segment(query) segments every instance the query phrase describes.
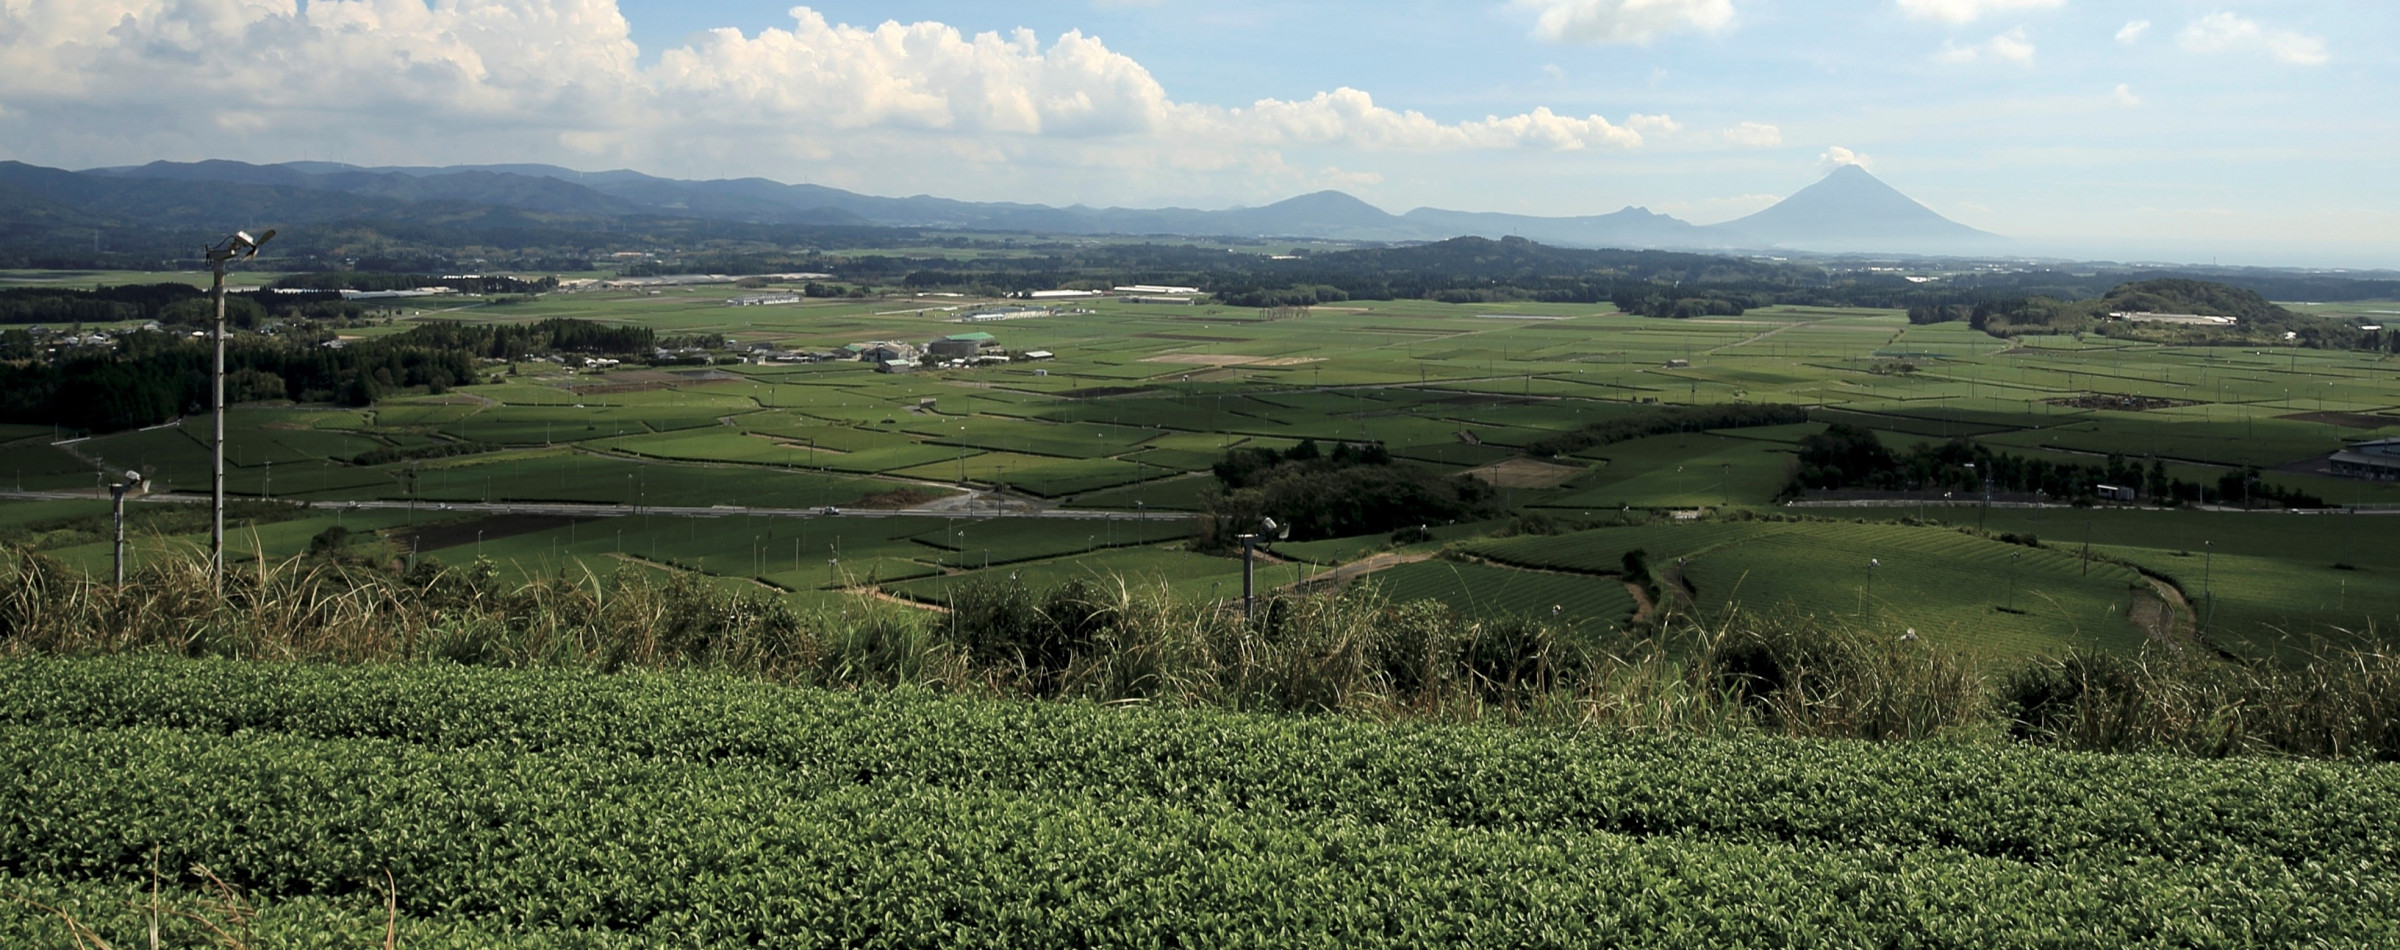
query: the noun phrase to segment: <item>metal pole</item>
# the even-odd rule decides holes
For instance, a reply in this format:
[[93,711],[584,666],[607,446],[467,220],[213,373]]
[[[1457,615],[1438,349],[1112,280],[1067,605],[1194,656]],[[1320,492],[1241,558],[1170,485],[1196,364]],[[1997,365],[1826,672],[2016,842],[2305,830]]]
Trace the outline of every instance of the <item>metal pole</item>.
[[2205,635],[2213,618],[2213,540],[2204,542],[2204,588],[2205,612],[2200,622],[2200,632]]
[[1253,534],[1237,535],[1243,546],[1243,588],[1244,618],[1246,623],[1252,619],[1253,603],[1253,560],[1252,555],[1257,535]]
[[120,483],[111,486],[114,514],[114,584],[121,588],[125,582],[125,496],[132,483]]
[[225,454],[225,400],[226,300],[225,290],[226,260],[212,259],[213,291],[215,298],[214,353],[212,381],[213,434],[212,447],[212,518],[210,572],[213,594],[221,597],[224,568]]

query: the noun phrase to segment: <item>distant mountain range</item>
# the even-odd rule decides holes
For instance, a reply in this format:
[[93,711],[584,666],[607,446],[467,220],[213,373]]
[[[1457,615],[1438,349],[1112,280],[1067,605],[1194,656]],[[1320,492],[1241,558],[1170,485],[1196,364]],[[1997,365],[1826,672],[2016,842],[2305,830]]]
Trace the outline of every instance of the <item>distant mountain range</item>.
[[0,161],[0,223],[56,227],[70,221],[140,220],[161,227],[217,228],[228,222],[285,225],[364,220],[455,226],[560,228],[630,218],[669,218],[758,225],[911,227],[1047,233],[1265,237],[1400,242],[1511,235],[1563,246],[1712,250],[1791,250],[1915,253],[1982,253],[2006,250],[2006,239],[1947,220],[1856,166],[1847,166],[1765,210],[1734,221],[1702,226],[1637,207],[1594,216],[1549,217],[1420,208],[1396,216],[1339,191],[1323,191],[1259,207],[1222,210],[1061,207],[1001,202],[970,202],[926,196],[892,198],[756,178],[692,181],[661,178],[630,171],[581,172],[544,164],[368,168],[321,161],[261,165],[215,160],[70,171]]

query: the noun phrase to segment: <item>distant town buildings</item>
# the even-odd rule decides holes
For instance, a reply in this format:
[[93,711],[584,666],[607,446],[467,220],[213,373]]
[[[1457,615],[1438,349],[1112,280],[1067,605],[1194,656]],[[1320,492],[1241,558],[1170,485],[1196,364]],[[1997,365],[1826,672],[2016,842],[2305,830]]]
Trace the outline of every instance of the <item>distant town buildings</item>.
[[844,349],[852,353],[859,361],[876,363],[880,366],[892,363],[913,363],[919,358],[920,352],[916,346],[904,342],[890,341],[871,341],[863,343],[848,344]]
[[940,359],[971,359],[981,356],[1002,354],[1002,349],[993,335],[985,331],[950,335],[930,342],[925,346],[925,351],[929,356]]
[[2400,437],[2352,444],[2346,449],[2335,453],[2329,461],[2332,474],[2344,477],[2378,480],[2400,480]]
[[974,323],[1047,317],[1056,315],[1056,311],[1046,308],[1018,306],[1000,306],[969,311],[958,318],[957,322],[966,323]]

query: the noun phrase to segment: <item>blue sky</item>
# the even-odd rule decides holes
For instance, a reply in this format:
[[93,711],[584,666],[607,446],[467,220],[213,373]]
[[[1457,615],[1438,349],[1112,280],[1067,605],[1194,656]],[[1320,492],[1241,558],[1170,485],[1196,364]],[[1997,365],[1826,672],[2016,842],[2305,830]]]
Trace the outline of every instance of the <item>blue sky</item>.
[[1417,206],[1582,215],[1638,204],[1703,223],[1737,217],[1807,184],[1838,162],[1856,162],[1953,219],[2079,256],[2400,268],[2400,108],[2392,104],[2400,12],[2372,2],[1999,0],[1494,0],[1479,3],[1078,0],[1015,4],[958,2],[670,3],[641,0],[369,0],[244,7],[204,0],[20,0],[0,23],[0,157],[72,167],[205,157],[436,164],[530,160],[685,177],[756,176],[875,192],[1066,204],[1226,207],[1337,187],[1398,213]]

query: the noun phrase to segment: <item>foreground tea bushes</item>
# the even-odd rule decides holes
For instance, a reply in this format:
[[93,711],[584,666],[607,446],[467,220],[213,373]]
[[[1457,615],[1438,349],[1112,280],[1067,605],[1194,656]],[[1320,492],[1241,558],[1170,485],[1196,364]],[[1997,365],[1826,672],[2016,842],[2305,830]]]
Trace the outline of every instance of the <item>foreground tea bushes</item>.
[[[1410,725],[946,698],[918,691],[829,693],[706,676],[496,672],[434,667],[330,667],[120,658],[0,661],[0,776],[0,870],[5,886],[118,905],[148,881],[154,851],[171,884],[197,863],[246,888],[273,921],[330,920],[380,939],[384,873],[391,873],[402,933],[782,945],[1781,945],[1813,941],[1940,946],[2323,943],[2366,947],[2400,938],[2400,769],[2262,760],[2222,762],[1931,745],[1771,740],[1622,740],[1548,730]],[[19,904],[0,928],[42,926],[39,911]]]

